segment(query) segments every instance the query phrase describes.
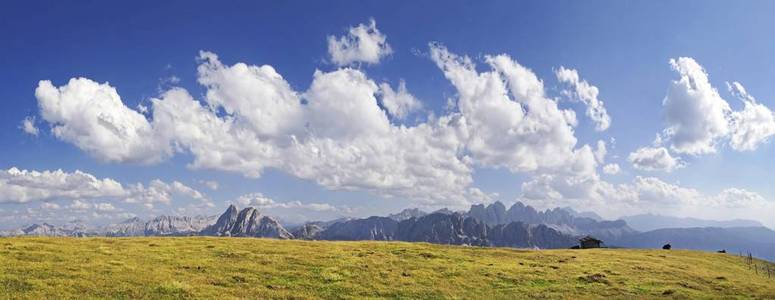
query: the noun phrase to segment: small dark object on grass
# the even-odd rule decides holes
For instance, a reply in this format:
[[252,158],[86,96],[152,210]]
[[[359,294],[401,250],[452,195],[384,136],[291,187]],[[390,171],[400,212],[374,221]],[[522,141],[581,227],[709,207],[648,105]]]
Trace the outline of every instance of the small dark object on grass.
[[672,248],[671,244],[668,243],[668,244],[663,245],[662,249],[666,250],[670,250]]
[[587,283],[598,283],[609,284],[609,280],[605,279],[606,276],[602,274],[596,273],[598,274],[595,274],[584,276],[579,277],[579,280],[584,282]]
[[722,250],[716,252],[720,253],[727,253],[725,249]]

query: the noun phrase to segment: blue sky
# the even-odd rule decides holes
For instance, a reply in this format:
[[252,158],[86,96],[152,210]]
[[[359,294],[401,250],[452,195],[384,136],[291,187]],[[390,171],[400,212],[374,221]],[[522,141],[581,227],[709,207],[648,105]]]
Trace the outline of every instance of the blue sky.
[[[664,1],[504,1],[483,3],[479,1],[416,1],[396,3],[369,1],[253,3],[249,2],[220,3],[197,1],[130,3],[27,1],[3,4],[0,13],[0,81],[0,106],[0,168],[45,172],[60,169],[68,175],[78,169],[99,179],[113,179],[125,188],[140,182],[147,188],[155,178],[170,186],[176,181],[199,192],[204,201],[170,187],[171,203],[153,202],[152,209],[111,193],[94,197],[32,190],[10,179],[28,175],[5,175],[6,196],[0,198],[0,223],[14,225],[44,220],[60,222],[76,218],[107,222],[134,214],[142,217],[175,212],[182,206],[209,201],[212,205],[188,209],[185,213],[215,214],[245,194],[245,204],[261,204],[260,199],[271,199],[265,210],[289,220],[384,214],[413,206],[435,208],[498,200],[508,203],[521,200],[540,207],[563,205],[600,210],[608,218],[642,211],[712,218],[750,218],[762,221],[773,212],[775,191],[769,177],[774,149],[768,138],[773,130],[767,120],[745,127],[760,133],[753,150],[732,146],[732,136],[742,130],[734,131],[734,112],[744,112],[744,103],[728,91],[726,83],[739,82],[758,104],[775,108],[775,40],[770,38],[775,22],[769,15],[775,4],[765,1],[683,1],[679,3]],[[191,166],[196,156],[187,145],[151,165],[122,160],[108,161],[78,146],[77,138],[59,138],[50,129],[58,124],[43,116],[36,93],[40,80],[50,80],[55,88],[67,85],[70,78],[81,77],[116,88],[126,108],[137,111],[138,103],[155,110],[150,101],[176,86],[186,90],[206,107],[208,88],[199,83],[200,50],[213,52],[226,67],[242,62],[248,65],[271,65],[303,99],[310,95],[316,69],[326,73],[350,67],[377,84],[386,83],[396,89],[401,79],[422,108],[403,120],[387,113],[392,126],[415,127],[437,117],[459,113],[459,108],[460,90],[439,67],[445,63],[432,59],[435,41],[451,54],[470,57],[479,73],[490,72],[486,56],[504,54],[531,71],[543,82],[546,98],[575,113],[578,124],[568,127],[578,142],[568,150],[573,152],[588,144],[593,150],[600,139],[605,142],[607,153],[590,174],[564,174],[558,164],[533,169],[504,161],[491,161],[465,140],[461,156],[468,155],[471,181],[464,187],[435,187],[431,190],[451,194],[474,187],[488,196],[463,195],[455,201],[430,200],[428,194],[399,192],[393,186],[369,186],[360,182],[324,184],[336,178],[358,175],[347,170],[300,175],[287,166],[266,167],[258,178],[245,177],[248,170]],[[671,82],[680,80],[680,67],[674,70],[669,62],[680,57],[690,58],[708,75],[709,83],[731,108],[719,111],[728,117],[728,132],[712,135],[710,153],[676,146],[680,137],[666,135],[661,145],[652,144],[656,135],[677,123],[708,125],[683,113],[686,106],[667,107],[662,100],[669,96],[686,105],[719,99],[681,99],[669,93]],[[375,62],[334,63],[329,48],[329,37],[341,38],[358,25],[368,26],[371,19],[391,50]],[[555,73],[561,66],[576,70],[581,79],[596,87],[612,124],[601,132],[585,114],[585,103],[563,93],[574,89],[559,81]],[[553,190],[526,194],[524,183],[544,177],[560,182],[583,177],[590,186],[570,186],[543,182]],[[665,150],[672,161],[651,157],[635,167],[630,155],[643,147]],[[24,119],[33,118],[39,133],[33,136],[20,128]],[[361,126],[342,117],[328,120],[342,126]],[[617,164],[621,170],[617,175],[602,172],[607,164]],[[671,108],[689,123],[664,117]],[[320,210],[303,204],[328,204],[332,207]],[[76,209],[75,200],[86,202],[89,208]],[[114,209],[98,210],[98,204],[110,203]],[[208,188],[204,181],[218,182],[218,189]],[[347,140],[335,140],[346,146],[360,146]],[[229,113],[216,107],[216,115],[226,117]],[[634,194],[621,200],[611,194]],[[690,74],[694,63],[683,68]],[[60,191],[73,186],[55,186]],[[586,194],[600,188],[608,191]]]

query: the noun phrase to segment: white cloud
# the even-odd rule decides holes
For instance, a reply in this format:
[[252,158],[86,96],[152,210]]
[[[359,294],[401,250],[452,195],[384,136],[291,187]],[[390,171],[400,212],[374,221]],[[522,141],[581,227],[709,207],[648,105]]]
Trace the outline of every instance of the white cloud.
[[211,180],[204,180],[199,183],[214,191],[219,189],[219,184],[217,181]]
[[540,208],[548,208],[569,206],[581,209],[592,210],[610,218],[614,218],[630,214],[653,213],[676,215],[691,215],[695,217],[725,218],[724,219],[758,216],[766,220],[766,214],[759,213],[764,207],[775,207],[775,203],[767,200],[759,194],[742,189],[730,188],[714,195],[704,194],[695,189],[665,182],[657,178],[637,176],[629,183],[614,184],[595,178],[580,181],[578,177],[540,176],[523,184],[520,200]]
[[388,83],[384,83],[380,84],[381,103],[390,114],[396,118],[403,119],[409,114],[422,108],[422,104],[411,94],[408,91],[404,80],[401,80],[397,91],[393,90]]
[[346,68],[326,73],[319,71],[314,72],[312,85],[305,94],[305,99],[309,100],[308,111],[308,121],[310,130],[315,137],[330,138],[340,140],[346,140],[371,135],[386,135],[391,127],[384,111],[379,108],[376,97],[378,86],[362,72],[354,69]]
[[198,191],[177,181],[166,183],[160,180],[153,180],[147,187],[139,183],[125,186],[115,180],[108,178],[99,179],[92,175],[77,170],[71,173],[60,170],[52,171],[30,171],[11,168],[7,170],[0,170],[0,203],[27,203],[35,201],[44,201],[40,207],[49,210],[61,208],[52,200],[73,200],[66,208],[74,212],[85,212],[92,209],[100,213],[121,211],[110,201],[122,201],[128,203],[136,203],[152,208],[154,203],[170,204],[173,199],[186,199],[189,204],[204,208],[214,206],[207,197]]
[[94,207],[97,211],[104,212],[110,212],[118,210],[111,204],[109,203],[96,203],[95,202]]
[[603,102],[598,99],[599,91],[597,87],[589,84],[586,80],[580,79],[577,70],[573,69],[567,69],[561,66],[555,73],[556,77],[560,82],[567,83],[574,90],[564,90],[563,93],[570,96],[574,99],[578,99],[586,105],[586,114],[595,124],[596,131],[603,131],[609,128],[611,121]]
[[713,205],[731,208],[758,208],[770,202],[757,193],[737,188],[728,188],[719,193],[718,195],[710,199]]
[[73,200],[71,204],[67,207],[70,209],[75,210],[87,210],[92,207],[92,205],[86,202],[79,200],[75,199],[77,200]]
[[56,210],[60,209],[60,205],[50,202],[45,202],[40,205],[41,210],[42,209],[47,210]]
[[125,106],[115,89],[106,83],[100,84],[85,78],[73,78],[64,86],[57,88],[48,80],[40,81],[35,93],[42,118],[51,125],[53,134],[58,138],[68,142],[104,161],[115,162],[130,162],[149,163],[158,162],[170,155],[171,150],[167,142],[155,139],[153,128],[143,115]]
[[[464,201],[464,189],[471,183],[470,164],[461,154],[463,145],[460,139],[463,124],[459,118],[443,117],[412,127],[392,126],[377,102],[378,86],[359,71],[347,68],[327,73],[316,71],[310,89],[303,94],[307,105],[296,102],[297,107],[289,110],[299,111],[297,123],[305,127],[287,126],[268,132],[257,132],[241,113],[242,109],[235,109],[231,115],[220,117],[209,108],[204,108],[183,89],[173,89],[152,100],[154,125],[159,135],[174,141],[175,145],[192,153],[194,158],[191,167],[233,171],[257,178],[266,167],[277,168],[298,177],[312,180],[329,189],[353,189],[366,190],[388,196],[410,197],[432,201]],[[273,116],[274,105],[262,106],[261,101],[247,101],[256,109],[262,109]],[[250,98],[252,91],[246,90],[239,93],[233,93],[232,98]],[[211,86],[224,86],[216,81],[211,81]],[[219,80],[238,80],[222,76]],[[217,68],[207,72],[221,73]]]
[[35,121],[36,123],[36,118],[34,117],[29,117],[29,116],[24,119],[23,119],[20,126],[20,129],[26,133],[33,136],[38,136],[39,134],[39,130],[36,126]]
[[200,50],[198,72],[198,82],[207,88],[206,99],[211,108],[221,108],[241,126],[247,127],[257,134],[257,138],[269,138],[288,133],[297,133],[303,129],[303,115],[300,97],[274,68],[268,65],[256,66],[239,63],[229,66],[224,66],[216,54]]
[[753,151],[775,133],[775,116],[769,108],[757,102],[753,96],[749,95],[743,86],[737,82],[727,83],[728,91],[744,103],[743,110],[734,111],[711,84],[705,71],[694,59],[687,57],[669,60],[671,67],[680,74],[680,79],[672,81],[663,102],[667,127],[663,130],[662,134],[657,134],[657,140],[653,143],[657,147],[664,143],[669,144],[671,150],[679,154],[699,155],[717,152],[718,145],[728,141],[731,148],[737,151]]
[[628,160],[636,169],[650,171],[659,171],[670,172],[676,169],[684,167],[685,163],[678,158],[672,157],[667,149],[663,147],[642,147],[629,154]]
[[265,209],[275,209],[279,208],[284,209],[301,209],[315,211],[337,211],[338,208],[326,203],[303,203],[299,201],[283,202],[276,202],[260,193],[252,193],[239,196],[235,202],[243,206],[254,206],[260,210]]
[[70,173],[60,170],[43,172],[22,170],[13,167],[7,170],[0,170],[0,202],[20,203],[61,198],[75,199],[80,198],[116,197],[122,196],[125,192],[121,184],[109,178],[99,179],[90,174],[78,171]]
[[743,86],[739,82],[727,83],[731,93],[743,101],[745,107],[740,111],[731,112],[730,129],[731,127],[730,145],[734,150],[741,151],[754,151],[759,145],[768,141],[769,137],[775,134],[775,117],[770,109],[763,105],[757,102],[755,98],[748,94]]
[[492,71],[479,73],[470,58],[457,56],[442,46],[431,44],[431,57],[456,89],[458,93],[457,106],[468,130],[466,147],[472,154],[477,164],[490,167],[505,167],[514,172],[537,171],[559,168],[574,164],[577,157],[574,147],[577,141],[573,132],[573,127],[576,123],[574,111],[559,109],[557,103],[545,96],[543,84],[532,71],[522,66],[506,55],[486,56],[485,59]]
[[600,164],[604,164],[605,158],[608,152],[607,150],[606,143],[602,140],[598,140],[597,144],[597,148],[594,152],[594,156],[596,161]]
[[708,76],[705,71],[694,59],[686,57],[670,60],[671,67],[680,74],[680,79],[671,82],[666,96],[663,101],[663,105],[665,112],[665,119],[668,126],[665,131],[671,142],[671,148],[678,153],[698,155],[697,154],[715,153],[718,140],[729,133],[729,128],[726,116],[731,110],[727,102],[720,97],[717,91],[708,80]]
[[[393,126],[377,102],[378,86],[360,71],[345,68],[328,73],[316,71],[310,88],[304,93],[289,91],[267,93],[271,95],[302,95],[307,104],[303,105],[299,99],[292,97],[279,100],[284,105],[274,105],[259,96],[263,93],[249,89],[230,88],[229,99],[253,99],[237,105],[218,100],[208,100],[213,109],[203,107],[183,89],[172,89],[154,101],[153,119],[160,136],[167,137],[180,147],[191,152],[194,157],[192,167],[233,171],[257,178],[267,166],[279,169],[301,178],[310,179],[329,189],[355,189],[371,191],[382,195],[417,198],[432,201],[464,201],[465,189],[471,183],[470,164],[462,154],[463,120],[457,117],[442,117],[413,127]],[[199,75],[220,74],[201,81],[211,88],[221,88],[232,85],[223,82],[238,82],[256,74],[248,72],[232,72],[223,70],[248,69],[257,70],[254,66],[223,66],[213,54],[204,61],[208,69]],[[268,131],[256,129],[266,118],[256,115],[248,118],[242,112],[262,111],[268,116],[277,116],[273,109],[280,109],[279,114],[291,114],[279,120],[284,125]],[[221,117],[211,111],[223,105],[233,105],[229,115]],[[288,84],[275,82],[264,89],[286,88]],[[253,88],[261,84],[248,84]]]
[[147,187],[140,183],[128,186],[127,195],[123,198],[126,203],[161,203],[169,205],[175,195],[183,196],[192,199],[202,201],[207,201],[206,197],[198,191],[177,181],[174,181],[170,184],[169,184],[157,179],[151,181]]
[[603,170],[604,173],[610,175],[615,175],[619,173],[620,173],[621,170],[619,165],[615,163],[611,163],[604,165],[602,170]]
[[364,24],[349,28],[348,35],[339,37],[328,36],[328,50],[332,62],[340,66],[344,66],[351,65],[358,62],[363,62],[369,64],[377,64],[381,58],[392,53],[392,49],[386,41],[386,36],[377,29],[375,20],[371,19],[368,25]]
[[[556,101],[545,96],[543,84],[534,73],[505,55],[485,56],[491,71],[478,73],[469,58],[458,56],[437,45],[431,45],[431,56],[457,90],[457,110],[416,125],[391,124],[388,114],[398,117],[411,110],[407,100],[387,100],[388,88],[380,87],[360,70],[342,68],[329,72],[315,71],[311,86],[304,92],[297,92],[270,66],[254,66],[241,63],[225,66],[214,53],[201,51],[198,82],[206,87],[206,107],[181,88],[172,88],[151,101],[148,118],[124,105],[113,87],[84,79],[74,79],[58,89],[43,81],[37,92],[43,119],[69,133],[61,138],[107,160],[153,162],[179,152],[189,152],[193,158],[190,167],[238,172],[250,177],[259,177],[266,168],[274,168],[333,190],[365,190],[382,196],[408,198],[425,205],[463,206],[488,194],[471,187],[473,166],[509,168],[512,172],[559,173],[595,178],[597,164],[603,162],[606,151],[604,142],[594,151],[587,145],[577,148],[573,128],[577,123],[574,111],[559,108]],[[126,200],[153,207],[154,203],[169,203],[169,188],[153,181],[148,187],[138,184],[128,186]],[[109,124],[120,124],[128,134],[118,134],[105,128],[103,116],[111,116]],[[88,111],[66,112],[43,107],[66,108],[90,105]],[[401,83],[395,95],[409,96]],[[98,147],[108,142],[125,146]],[[378,104],[381,95],[384,107]]]

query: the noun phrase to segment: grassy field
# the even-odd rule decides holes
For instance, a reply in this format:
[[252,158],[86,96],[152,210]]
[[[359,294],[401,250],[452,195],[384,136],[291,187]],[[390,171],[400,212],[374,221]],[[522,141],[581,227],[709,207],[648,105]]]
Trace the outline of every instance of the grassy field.
[[691,298],[706,297],[775,298],[775,278],[755,274],[742,258],[732,255],[686,251],[600,249],[596,250],[524,250],[433,245],[422,243],[289,241],[247,238],[4,238],[0,239],[0,298],[348,298],[543,298],[594,297],[649,298],[658,297]]

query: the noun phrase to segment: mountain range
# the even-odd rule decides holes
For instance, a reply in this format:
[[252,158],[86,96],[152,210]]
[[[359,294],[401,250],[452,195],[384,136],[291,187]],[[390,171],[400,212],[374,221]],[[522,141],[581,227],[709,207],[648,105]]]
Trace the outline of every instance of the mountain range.
[[[73,222],[60,226],[43,223],[7,231],[0,231],[0,236],[28,235],[33,236],[176,236],[197,235],[231,237],[254,237],[315,240],[366,240],[423,242],[458,245],[530,248],[567,248],[577,244],[580,237],[590,235],[603,240],[605,245],[613,247],[656,248],[671,242],[675,248],[712,251],[724,249],[733,253],[749,253],[767,259],[775,259],[775,232],[755,222],[742,220],[722,222],[648,215],[628,217],[621,220],[606,220],[591,212],[577,212],[569,208],[557,208],[540,211],[518,202],[507,208],[501,201],[486,205],[472,205],[468,211],[453,211],[444,209],[429,213],[413,208],[383,217],[375,216],[364,218],[344,218],[328,221],[317,221],[286,228],[275,218],[263,214],[252,206],[240,210],[231,204],[221,216],[160,216],[147,221],[136,218],[96,228],[89,228],[81,222]],[[682,228],[661,228],[654,230],[635,230],[658,226],[662,226],[687,225]],[[692,227],[697,224],[725,226]],[[633,230],[629,220],[638,225]]]
[[639,231],[650,231],[659,229],[674,228],[716,227],[724,228],[737,227],[763,227],[762,223],[751,220],[744,220],[740,219],[720,221],[714,220],[708,220],[693,218],[687,218],[649,214],[641,214],[639,215],[627,216],[620,218],[625,221],[633,228]]

